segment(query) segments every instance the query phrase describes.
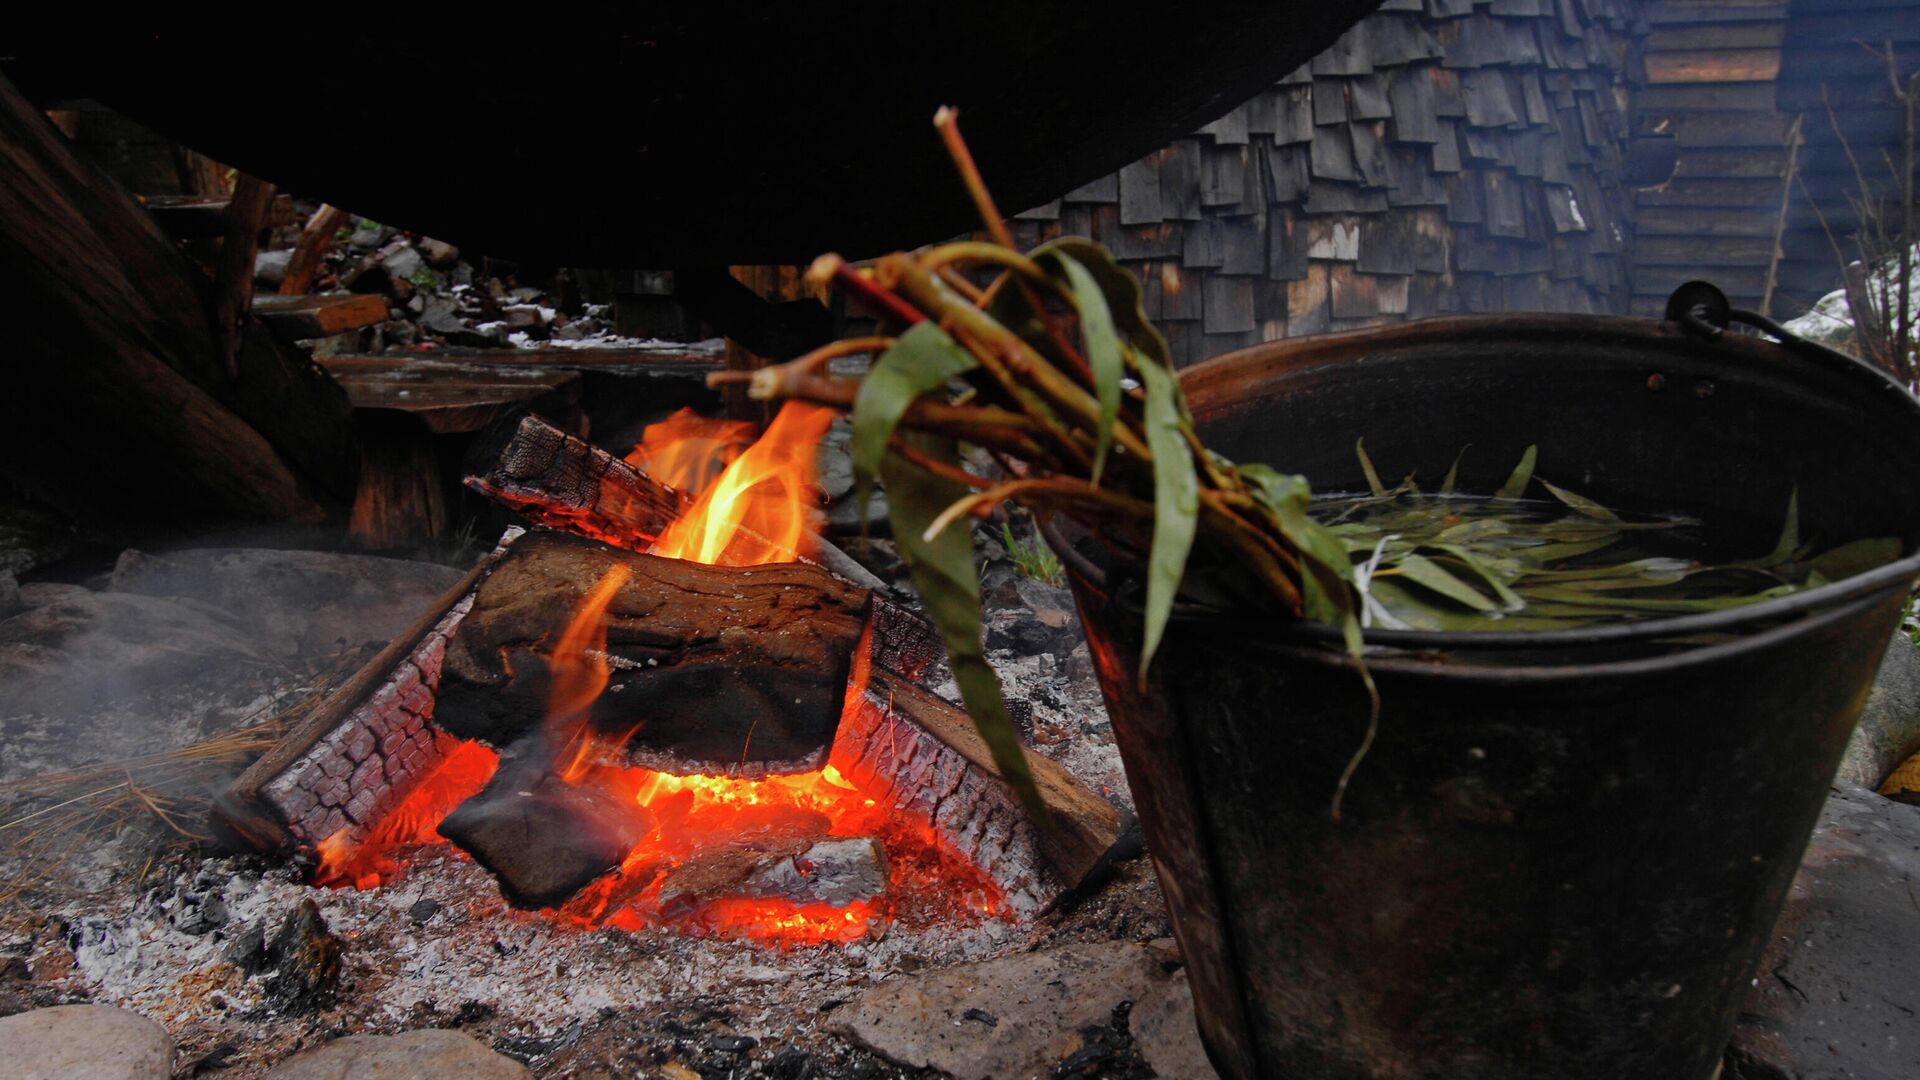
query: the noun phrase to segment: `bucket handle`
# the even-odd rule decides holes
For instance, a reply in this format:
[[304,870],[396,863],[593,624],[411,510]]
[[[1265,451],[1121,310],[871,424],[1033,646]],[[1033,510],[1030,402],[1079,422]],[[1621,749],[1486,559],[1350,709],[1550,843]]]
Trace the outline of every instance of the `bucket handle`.
[[1861,365],[1858,359],[1795,335],[1780,324],[1756,312],[1733,307],[1721,289],[1704,280],[1692,280],[1678,286],[1667,301],[1663,318],[1678,325],[1683,331],[1710,342],[1718,341],[1731,324],[1737,323],[1753,327],[1774,338],[1784,347],[1794,352],[1851,365]]

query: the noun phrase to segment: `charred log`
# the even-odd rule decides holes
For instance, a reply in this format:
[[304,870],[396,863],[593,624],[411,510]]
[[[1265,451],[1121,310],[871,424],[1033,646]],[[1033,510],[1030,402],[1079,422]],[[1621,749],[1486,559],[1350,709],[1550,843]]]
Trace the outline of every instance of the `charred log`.
[[[691,502],[689,497],[605,451],[570,435],[539,417],[527,415],[510,426],[481,437],[469,453],[470,472],[465,484],[538,524],[591,537],[631,550],[644,551]],[[885,584],[831,543],[813,536],[800,560],[821,565],[839,577],[870,589],[884,590]]]
[[449,642],[434,719],[451,734],[503,746],[539,731],[548,712],[553,676],[550,649],[589,589],[618,566],[630,575],[609,606],[605,656],[610,680],[585,715],[589,731],[626,742],[620,762],[666,771],[747,775],[801,771],[822,765],[838,724],[852,651],[862,635],[869,594],[814,567],[789,562],[740,571],[628,552],[583,538],[539,531],[519,541],[477,592],[473,607]]
[[631,550],[645,550],[685,508],[689,500],[679,491],[655,481],[612,454],[570,436],[544,420],[528,414],[513,425],[478,439],[468,458],[478,466],[466,482],[469,487],[524,515],[533,523],[588,536]]
[[575,782],[561,778],[543,740],[533,738],[502,757],[498,772],[481,792],[452,811],[439,825],[438,833],[466,851],[499,880],[503,896],[517,908],[543,908],[559,905],[597,878],[613,870],[654,825],[648,810],[594,782],[592,775]]

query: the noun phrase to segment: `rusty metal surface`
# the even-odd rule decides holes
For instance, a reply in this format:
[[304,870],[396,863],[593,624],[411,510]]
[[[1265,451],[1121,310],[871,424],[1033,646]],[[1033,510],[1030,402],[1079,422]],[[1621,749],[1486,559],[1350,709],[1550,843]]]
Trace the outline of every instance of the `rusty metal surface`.
[[[1328,818],[1335,782],[1364,735],[1366,699],[1348,660],[1307,631],[1176,615],[1146,696],[1131,688],[1139,619],[1122,576],[1103,582],[1087,563],[1068,560],[1128,771],[1192,971],[1203,1033],[1225,1077],[1704,1078],[1712,1073],[1733,1020],[1734,998],[1764,944],[1916,569],[1912,555],[1863,584],[1823,587],[1801,604],[1744,608],[1717,639],[1649,649],[1658,627],[1621,639],[1532,635],[1492,650],[1461,635],[1401,634],[1369,661],[1384,702],[1378,740],[1355,775],[1340,824]],[[1460,488],[1492,490],[1528,443],[1540,444],[1539,472],[1616,505],[1704,512],[1709,543],[1731,552],[1770,546],[1789,493],[1798,486],[1804,530],[1830,543],[1887,534],[1920,541],[1920,482],[1907,474],[1920,452],[1920,405],[1870,370],[1732,336],[1710,345],[1653,322],[1580,316],[1439,321],[1247,350],[1192,369],[1186,384],[1209,443],[1234,457],[1302,471],[1331,491],[1360,485],[1352,444],[1361,435],[1381,472],[1438,477],[1466,444]]]

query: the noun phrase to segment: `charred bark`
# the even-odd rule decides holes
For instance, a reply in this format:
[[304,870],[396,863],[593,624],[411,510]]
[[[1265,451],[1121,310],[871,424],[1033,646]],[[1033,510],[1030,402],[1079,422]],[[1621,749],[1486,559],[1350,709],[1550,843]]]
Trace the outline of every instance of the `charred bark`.
[[624,741],[625,754],[618,762],[666,771],[758,775],[809,770],[822,764],[838,724],[852,654],[865,626],[869,594],[815,567],[790,563],[743,569],[715,567],[629,552],[578,537],[539,531],[520,540],[480,589],[448,647],[434,719],[450,734],[503,746],[543,729],[553,688],[551,649],[588,592],[617,566],[630,573],[607,612],[608,685],[584,714],[589,730]]

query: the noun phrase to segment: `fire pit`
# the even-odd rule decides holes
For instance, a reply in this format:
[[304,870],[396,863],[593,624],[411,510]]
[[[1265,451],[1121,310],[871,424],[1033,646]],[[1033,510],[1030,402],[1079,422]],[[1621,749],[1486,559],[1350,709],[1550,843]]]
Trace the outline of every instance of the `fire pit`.
[[507,902],[578,926],[653,927],[792,945],[855,940],[884,930],[890,920],[1022,919],[1045,911],[1096,871],[1121,832],[1117,811],[1046,758],[1031,756],[1054,819],[1043,829],[1025,815],[963,711],[927,688],[942,655],[936,633],[916,615],[801,553],[828,550],[805,530],[807,466],[826,417],[787,413],[695,498],[532,417],[502,435],[494,465],[468,481],[539,523],[531,533],[514,528],[472,574],[218,799],[215,816],[234,843],[308,864],[315,882],[366,889],[394,882],[414,860],[450,844],[493,873]]

